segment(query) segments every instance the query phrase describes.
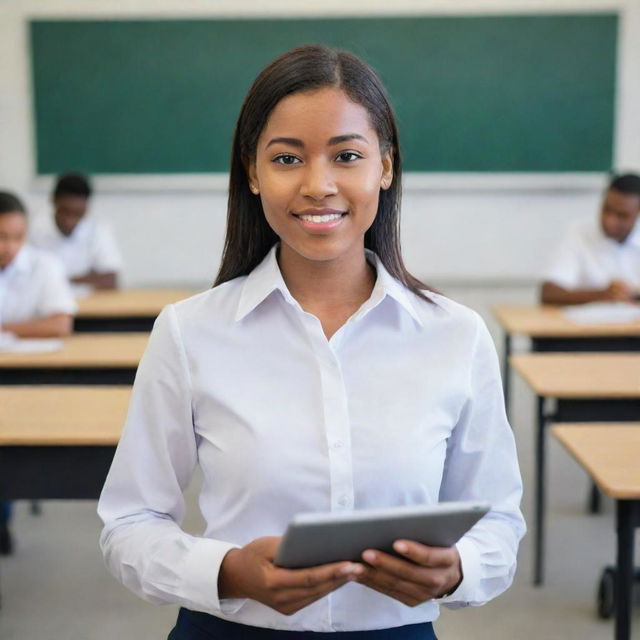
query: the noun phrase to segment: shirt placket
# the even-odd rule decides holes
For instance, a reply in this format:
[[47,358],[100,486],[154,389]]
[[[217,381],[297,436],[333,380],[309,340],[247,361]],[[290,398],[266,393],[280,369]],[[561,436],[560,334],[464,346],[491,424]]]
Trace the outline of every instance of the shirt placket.
[[331,342],[327,341],[318,319],[306,313],[304,318],[320,372],[322,403],[324,414],[324,425],[327,449],[330,491],[330,511],[352,510],[354,505],[354,495],[350,427],[346,389],[337,350],[341,336],[335,335]]

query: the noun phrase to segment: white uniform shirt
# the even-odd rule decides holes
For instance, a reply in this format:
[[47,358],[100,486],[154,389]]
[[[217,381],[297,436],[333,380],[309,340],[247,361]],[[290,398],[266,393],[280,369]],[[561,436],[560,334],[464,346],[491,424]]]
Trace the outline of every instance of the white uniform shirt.
[[605,236],[599,224],[594,222],[587,224],[580,224],[570,227],[552,262],[545,279],[567,289],[603,289],[609,286],[612,280],[622,280],[636,290],[640,290],[640,223],[636,224],[625,242],[620,243]]
[[30,240],[33,245],[55,253],[63,263],[69,278],[84,276],[93,270],[100,273],[121,271],[122,265],[122,259],[114,236],[110,228],[103,220],[96,218],[89,214],[82,218],[70,236],[63,235],[56,226],[54,218],[50,215],[37,218],[31,226],[30,235]]
[[62,266],[55,257],[43,251],[27,246],[23,246],[9,266],[0,271],[0,325],[4,323],[20,323],[60,313],[75,314],[76,304]]
[[[219,600],[217,590],[218,569],[226,551],[262,536],[282,535],[290,519],[299,512],[363,509],[458,500],[485,500],[494,509],[457,544],[465,578],[455,593],[443,600],[458,605],[484,603],[508,587],[514,575],[518,542],[525,530],[519,507],[522,489],[512,432],[506,419],[497,359],[491,338],[477,313],[433,293],[434,305],[419,298],[391,277],[376,258],[377,280],[370,299],[327,341],[318,318],[304,311],[286,289],[273,250],[252,273],[166,308],[158,318],[137,374],[125,428],[100,500],[98,511],[105,524],[100,542],[107,564],[117,578],[136,593],[155,603],[173,602],[244,624],[277,629],[327,631],[385,628],[437,619],[438,603],[428,602],[413,608],[353,582],[289,617],[253,600]],[[204,475],[199,505],[207,524],[202,538],[188,535],[179,528],[186,509],[182,493],[198,463]]]

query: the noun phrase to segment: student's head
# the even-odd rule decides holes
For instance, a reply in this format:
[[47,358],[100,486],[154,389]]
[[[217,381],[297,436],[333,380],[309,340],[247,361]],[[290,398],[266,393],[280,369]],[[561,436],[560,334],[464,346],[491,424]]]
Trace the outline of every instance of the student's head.
[[19,199],[11,193],[0,191],[0,268],[5,268],[11,263],[26,240],[27,234],[27,221],[25,208]]
[[52,196],[54,208],[54,218],[57,226],[62,234],[69,236],[86,213],[91,192],[90,184],[84,175],[77,173],[66,173],[58,177]]
[[613,178],[605,193],[602,205],[600,219],[603,232],[608,237],[621,243],[625,241],[636,223],[640,209],[640,176],[633,174],[623,174]]
[[[310,260],[332,260],[359,245],[374,250],[392,274],[410,286],[419,287],[403,266],[399,246],[399,220],[401,161],[395,118],[383,85],[373,70],[354,55],[319,45],[309,45],[289,51],[271,62],[254,81],[242,106],[234,136],[231,159],[227,235],[222,265],[216,283],[251,272],[276,242]],[[306,217],[315,211],[330,217],[322,223]]]

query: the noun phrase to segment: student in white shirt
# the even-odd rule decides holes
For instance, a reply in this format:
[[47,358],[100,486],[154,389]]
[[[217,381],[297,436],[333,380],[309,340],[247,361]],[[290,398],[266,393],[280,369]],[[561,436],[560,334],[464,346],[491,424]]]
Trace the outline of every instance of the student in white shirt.
[[69,279],[74,283],[91,285],[95,289],[113,289],[118,287],[118,274],[122,267],[122,259],[113,233],[106,222],[87,213],[91,192],[91,187],[86,177],[80,174],[70,173],[59,176],[52,197],[54,209],[53,216],[41,217],[35,220],[30,235],[32,245],[54,252],[64,264]]
[[[125,428],[98,506],[105,524],[100,543],[110,571],[131,590],[154,603],[178,603],[183,607],[170,640],[205,638],[286,638],[338,636],[348,631],[350,638],[432,639],[440,602],[453,607],[482,604],[507,588],[514,577],[518,542],[525,530],[519,507],[522,489],[513,436],[506,419],[496,353],[486,328],[476,313],[428,290],[403,267],[398,238],[401,164],[395,120],[383,87],[374,72],[354,56],[320,46],[307,46],[285,53],[264,69],[251,87],[240,114],[233,143],[226,242],[221,268],[214,289],[166,308],[158,318],[137,375]],[[274,554],[289,520],[299,512],[349,510],[458,500],[486,500],[492,511],[452,548],[433,548],[411,541],[396,542],[397,557],[368,549],[360,562],[344,562],[291,571],[273,565]],[[204,477],[199,503],[207,527],[202,536],[189,535],[180,528],[185,509],[183,492],[198,464]]]
[[638,218],[640,211],[640,176],[633,174],[625,174],[613,178],[605,192],[598,222],[572,226],[559,248],[541,288],[541,301],[545,304],[567,305],[601,301],[629,301],[640,295],[640,224]]
[[[21,337],[54,337],[67,335],[71,332],[73,315],[77,308],[62,267],[55,257],[25,245],[27,234],[27,220],[24,206],[18,198],[7,192],[0,192],[0,340],[5,332]],[[0,555],[6,555],[12,552],[12,540],[8,525],[10,514],[10,503],[0,503]]]
[[45,252],[26,245],[27,233],[27,219],[24,207],[18,198],[7,192],[0,192],[0,330],[21,337],[51,337],[68,335],[71,331],[76,304],[62,267],[57,259]]

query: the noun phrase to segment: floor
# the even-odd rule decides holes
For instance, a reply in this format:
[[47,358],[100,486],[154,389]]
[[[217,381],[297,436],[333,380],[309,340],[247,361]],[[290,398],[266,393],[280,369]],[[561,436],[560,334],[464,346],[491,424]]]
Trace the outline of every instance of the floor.
[[[105,570],[97,546],[100,524],[95,512],[95,502],[46,502],[41,516],[30,515],[28,503],[17,503],[14,524],[17,546],[15,554],[0,563],[1,606],[0,613],[0,639],[5,640],[65,640],[166,639],[176,615],[176,608],[150,605],[138,599],[117,583]],[[484,607],[450,611],[444,609],[435,629],[441,639],[508,640],[542,639],[547,640],[605,640],[613,637],[613,622],[598,620],[595,611],[595,587],[602,569],[613,561],[615,538],[612,502],[605,499],[603,513],[596,516],[588,515],[585,509],[588,487],[586,476],[558,444],[549,440],[547,583],[541,588],[531,587],[531,541],[528,535],[522,543],[519,555],[519,569],[512,589]],[[526,518],[531,512],[531,494],[534,399],[521,380],[514,378],[511,412],[526,490],[523,505]],[[506,288],[489,292],[459,287],[450,295],[480,310],[497,339],[500,335],[488,312],[489,304],[500,302],[526,302],[532,299],[533,292]],[[189,490],[189,503],[193,506],[185,528],[195,532],[202,526],[195,508],[196,485]],[[634,639],[640,640],[640,605],[634,611]]]

